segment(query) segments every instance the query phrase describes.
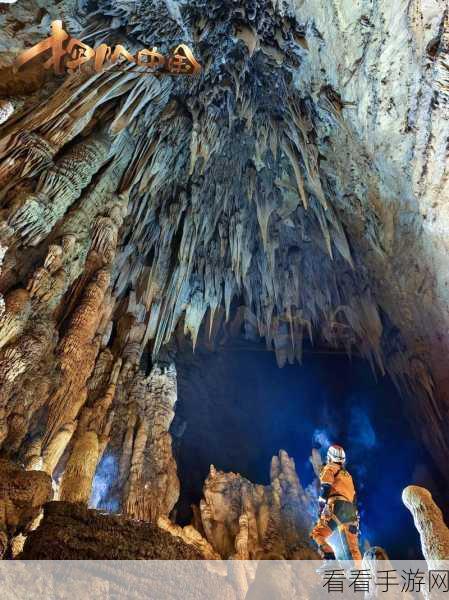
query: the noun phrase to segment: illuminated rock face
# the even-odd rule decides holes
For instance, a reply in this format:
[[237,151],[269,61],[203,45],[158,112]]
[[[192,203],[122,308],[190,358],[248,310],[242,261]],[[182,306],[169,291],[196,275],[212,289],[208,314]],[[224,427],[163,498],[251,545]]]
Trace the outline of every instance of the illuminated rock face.
[[[80,38],[86,29],[93,47],[111,30],[109,44],[121,42],[133,51],[158,44],[163,52],[181,40],[190,45],[204,69],[200,77],[157,77],[109,69],[96,74],[89,65],[60,81],[36,64],[15,75],[11,68],[15,55],[47,34],[39,25],[42,9],[31,0],[11,5],[0,17],[0,93],[0,219],[0,445],[7,456],[39,467],[59,481],[61,499],[87,504],[96,467],[104,455],[116,458],[111,495],[126,514],[155,522],[170,513],[180,493],[169,431],[176,399],[175,340],[188,335],[194,345],[216,335],[226,318],[267,340],[280,365],[300,359],[304,336],[320,345],[352,349],[367,357],[379,372],[387,371],[408,394],[408,411],[421,429],[423,441],[440,464],[448,461],[446,359],[449,298],[446,279],[448,214],[441,199],[447,195],[448,79],[449,25],[444,0],[429,0],[400,10],[391,0],[328,3],[323,0],[235,2],[212,1],[123,3],[101,0],[92,15],[76,0],[57,5],[68,33]],[[222,532],[205,537],[226,555],[256,553],[265,538],[253,536],[252,511],[273,514],[276,496],[286,494],[275,475],[269,493],[235,479],[240,504],[248,492],[253,509],[218,520]],[[292,490],[296,490],[292,469],[285,471],[281,457],[279,470]],[[206,485],[206,510],[218,511],[217,499]]]

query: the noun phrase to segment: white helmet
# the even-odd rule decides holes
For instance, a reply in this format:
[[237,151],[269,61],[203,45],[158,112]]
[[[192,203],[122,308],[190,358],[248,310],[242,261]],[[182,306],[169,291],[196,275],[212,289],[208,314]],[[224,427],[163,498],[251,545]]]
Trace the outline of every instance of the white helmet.
[[327,458],[328,462],[332,462],[342,464],[344,464],[346,460],[346,455],[344,450],[341,446],[337,445],[331,445],[328,450],[327,454]]

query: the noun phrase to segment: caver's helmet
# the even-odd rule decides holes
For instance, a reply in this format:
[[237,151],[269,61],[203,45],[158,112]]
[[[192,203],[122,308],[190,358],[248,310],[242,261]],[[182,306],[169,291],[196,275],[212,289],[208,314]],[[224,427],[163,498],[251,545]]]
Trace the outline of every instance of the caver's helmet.
[[337,445],[331,445],[328,450],[327,455],[327,461],[340,464],[344,464],[346,460],[346,455],[344,450],[341,446]]

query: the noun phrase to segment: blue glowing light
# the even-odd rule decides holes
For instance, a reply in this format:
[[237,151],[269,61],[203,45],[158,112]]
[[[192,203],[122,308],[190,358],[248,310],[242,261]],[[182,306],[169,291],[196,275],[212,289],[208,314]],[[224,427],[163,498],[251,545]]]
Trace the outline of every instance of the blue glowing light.
[[89,504],[89,508],[103,508],[113,512],[117,512],[119,508],[118,501],[112,500],[110,498],[110,492],[113,485],[117,478],[118,471],[117,458],[111,454],[105,454],[99,464],[96,471],[93,483],[91,496]]

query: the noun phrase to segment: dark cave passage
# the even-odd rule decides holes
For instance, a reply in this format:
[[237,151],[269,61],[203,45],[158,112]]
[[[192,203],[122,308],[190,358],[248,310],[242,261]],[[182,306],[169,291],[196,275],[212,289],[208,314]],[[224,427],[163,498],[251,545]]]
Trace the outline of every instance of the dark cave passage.
[[282,448],[295,458],[297,473],[304,487],[312,483],[314,476],[309,459],[312,447],[325,449],[328,443],[337,442],[345,446],[348,458],[348,467],[356,481],[362,524],[361,544],[367,539],[371,544],[385,547],[392,558],[405,558],[421,555],[419,538],[410,514],[401,502],[401,492],[406,485],[415,484],[427,487],[438,501],[442,499],[442,490],[437,486],[438,475],[431,459],[415,436],[404,412],[405,403],[388,377],[376,380],[369,365],[360,359],[349,360],[346,356],[328,353],[305,352],[303,367],[296,365],[278,369],[273,353],[266,351],[263,345],[244,343],[212,353],[200,350],[193,354],[186,350],[177,357],[178,381],[178,404],[172,430],[181,486],[181,496],[177,506],[176,519],[183,525],[191,521],[190,505],[199,503],[203,484],[211,463],[221,470],[238,472],[253,482],[269,484],[270,458]]

